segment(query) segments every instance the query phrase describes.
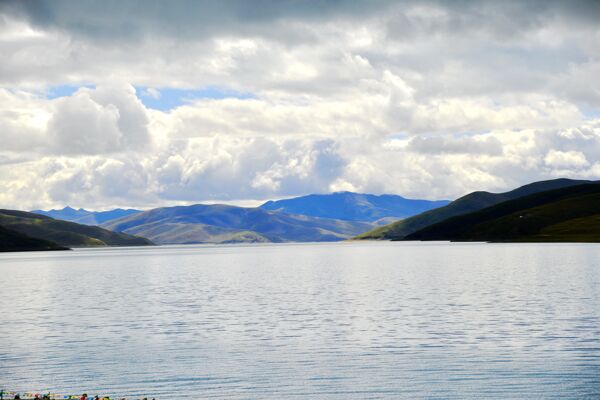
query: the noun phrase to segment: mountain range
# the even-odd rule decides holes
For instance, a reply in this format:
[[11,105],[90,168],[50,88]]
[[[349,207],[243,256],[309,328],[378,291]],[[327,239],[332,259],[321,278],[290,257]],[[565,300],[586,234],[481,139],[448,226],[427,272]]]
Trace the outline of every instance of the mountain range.
[[30,212],[34,213],[44,215],[57,219],[88,225],[99,225],[108,221],[141,212],[140,210],[130,209],[123,209],[119,208],[106,211],[89,211],[82,208],[76,209],[67,206],[62,209],[54,209],[46,211],[42,210],[34,210]]
[[[532,183],[504,193],[473,192],[451,202],[442,201],[414,200],[392,195],[375,195],[340,192],[327,195],[318,194],[267,202],[255,209],[221,204],[162,207],[146,211],[117,209],[103,212],[97,212],[67,207],[61,210],[42,211],[46,214],[82,222],[78,223],[53,218],[47,215],[0,209],[0,249],[60,249],[77,246],[209,243],[302,242],[338,241],[349,239],[491,241],[600,241],[600,185],[594,181],[563,179],[556,179]],[[391,219],[395,222],[382,226],[377,225]]]
[[259,208],[247,208],[228,205],[209,205],[200,204],[189,206],[182,206],[158,208],[108,222],[102,225],[106,229],[145,237],[158,244],[217,243],[248,242],[280,242],[337,241],[346,239],[372,228],[373,224],[357,221],[347,221],[270,211]]
[[21,211],[11,210],[0,210],[0,226],[3,230],[4,238],[0,243],[0,247],[6,248],[49,249],[62,249],[70,247],[109,246],[129,246],[148,245],[152,244],[148,239],[111,231],[95,226],[89,226],[56,219],[43,215]]
[[318,194],[268,202],[257,208],[248,208],[225,205],[201,205],[165,207],[146,211],[117,209],[103,212],[97,212],[67,207],[61,210],[37,211],[55,218],[93,225],[99,225],[110,230],[145,237],[158,244],[258,242],[270,242],[337,241],[347,239],[371,229],[379,224],[386,223],[446,204],[449,202],[407,199],[396,195],[375,195],[340,192],[329,194]]
[[447,205],[450,201],[444,200],[436,201],[409,199],[396,195],[381,195],[363,194],[348,192],[337,192],[330,194],[314,194],[288,199],[265,202],[260,208],[271,211],[278,211],[290,214],[297,214],[315,217],[328,218],[343,220],[373,222],[395,220],[406,218],[429,210]]
[[468,194],[454,201],[443,207],[427,211],[423,213],[373,229],[358,236],[354,239],[365,240],[401,240],[411,234],[424,228],[452,217],[465,214],[476,211],[501,203],[505,201],[517,199],[528,195],[545,191],[586,184],[593,183],[593,181],[581,180],[574,180],[562,178],[558,179],[536,182],[526,185],[505,193],[492,193],[483,191],[479,191]]

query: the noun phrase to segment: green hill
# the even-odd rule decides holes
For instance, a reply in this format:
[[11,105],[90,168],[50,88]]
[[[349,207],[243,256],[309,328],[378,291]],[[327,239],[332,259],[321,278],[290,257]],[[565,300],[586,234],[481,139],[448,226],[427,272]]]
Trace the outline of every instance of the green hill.
[[81,225],[76,223],[59,220],[46,216],[22,211],[8,210],[0,210],[0,226],[31,238],[54,242],[60,246],[73,247],[102,246],[128,246],[149,245],[153,243],[147,239],[126,234],[113,232],[99,227],[93,226]]
[[545,191],[579,185],[589,183],[593,183],[593,181],[562,179],[535,182],[505,193],[491,193],[483,191],[474,192],[460,198],[443,207],[424,212],[415,216],[386,225],[377,228],[359,235],[354,239],[363,240],[400,240],[409,235],[428,226],[445,220],[452,217],[465,214],[486,208],[502,202]]
[[0,252],[27,251],[59,250],[68,250],[68,248],[57,245],[59,244],[44,240],[32,238],[23,234],[5,228],[0,226]]
[[441,240],[464,241],[557,242],[600,242],[600,184],[587,184],[538,193],[505,202],[471,213],[454,217],[432,225],[406,236],[403,240]]

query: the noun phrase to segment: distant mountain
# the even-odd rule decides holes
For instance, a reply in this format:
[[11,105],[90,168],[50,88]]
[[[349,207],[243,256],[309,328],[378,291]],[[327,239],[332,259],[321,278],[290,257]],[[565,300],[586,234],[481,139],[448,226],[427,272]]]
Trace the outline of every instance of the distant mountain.
[[140,210],[130,209],[122,209],[118,208],[112,210],[96,212],[98,211],[89,211],[81,208],[76,210],[68,206],[64,208],[56,210],[54,209],[46,211],[42,210],[37,210],[31,211],[34,213],[49,216],[53,218],[88,225],[100,225],[111,220],[134,214],[141,212]]
[[349,192],[339,192],[330,194],[315,194],[299,197],[275,201],[269,201],[260,206],[263,210],[278,211],[290,214],[295,214],[352,221],[362,221],[373,222],[384,219],[391,219],[396,220],[409,217],[439,207],[444,206],[450,202],[446,200],[435,201],[407,199],[397,195],[381,195],[361,194]]
[[425,212],[403,220],[379,227],[360,235],[355,239],[366,240],[374,239],[385,240],[400,240],[413,233],[428,226],[442,221],[448,218],[479,210],[499,203],[528,195],[545,191],[589,183],[594,181],[562,179],[535,182],[505,193],[491,193],[483,191],[474,192],[460,198],[443,207]]
[[478,211],[450,218],[422,229],[405,237],[404,240],[441,240],[464,241],[500,241],[523,242],[600,242],[600,184],[586,184],[537,193],[500,203]]
[[36,239],[12,230],[0,226],[0,252],[29,251],[60,250],[68,250],[68,248],[61,246],[51,241]]
[[99,227],[83,225],[67,221],[57,220],[47,216],[22,211],[8,210],[0,210],[0,227],[11,230],[35,239],[39,239],[53,242],[61,246],[70,247],[97,246],[136,246],[153,244],[148,240],[141,237],[137,237],[126,234],[112,232]]
[[369,223],[320,218],[269,211],[259,208],[247,208],[225,205],[199,205],[159,208],[111,221],[103,225],[106,229],[146,237],[159,244],[208,243],[267,242],[339,241],[351,237],[372,227]]

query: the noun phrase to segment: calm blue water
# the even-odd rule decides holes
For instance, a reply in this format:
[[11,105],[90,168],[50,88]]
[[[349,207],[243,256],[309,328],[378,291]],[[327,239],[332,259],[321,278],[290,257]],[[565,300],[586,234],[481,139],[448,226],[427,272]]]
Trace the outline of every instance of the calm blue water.
[[84,250],[50,253],[17,253],[0,255],[0,319],[0,385],[6,389],[154,397],[158,399],[193,398],[247,399],[492,398],[600,398],[600,245],[354,243],[350,244],[318,244],[230,246],[194,246]]

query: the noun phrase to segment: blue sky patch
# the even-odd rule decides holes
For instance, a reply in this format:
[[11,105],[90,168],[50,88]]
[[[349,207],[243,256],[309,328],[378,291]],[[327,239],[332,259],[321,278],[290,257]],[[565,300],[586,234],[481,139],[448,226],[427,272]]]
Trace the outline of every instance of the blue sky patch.
[[59,85],[55,86],[50,86],[47,90],[45,94],[47,99],[53,99],[57,98],[70,96],[78,90],[83,87],[94,89],[96,85]]
[[596,118],[600,118],[600,108],[592,106],[585,104],[578,104],[579,109],[582,114],[583,114],[585,118],[589,119]]
[[168,111],[177,107],[194,101],[198,99],[223,99],[227,98],[248,99],[253,99],[257,97],[252,94],[218,87],[209,87],[198,89],[157,88],[136,86],[136,93],[138,97],[146,107],[163,111]]

